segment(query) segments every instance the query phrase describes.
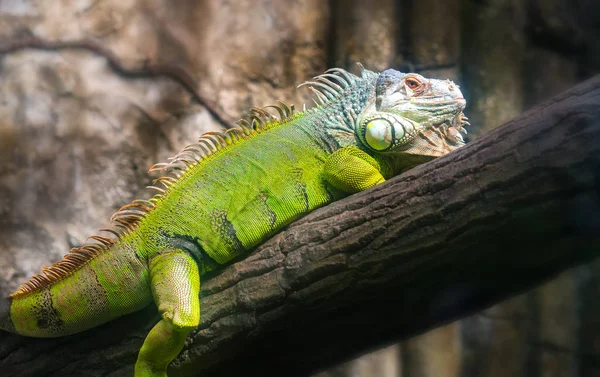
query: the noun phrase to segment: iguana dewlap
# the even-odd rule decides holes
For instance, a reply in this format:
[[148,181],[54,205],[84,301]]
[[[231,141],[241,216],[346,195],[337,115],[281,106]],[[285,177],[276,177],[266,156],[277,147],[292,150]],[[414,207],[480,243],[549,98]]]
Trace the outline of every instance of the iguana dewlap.
[[71,250],[64,259],[34,276],[9,297],[0,301],[0,327],[8,331],[32,337],[57,337],[85,330],[142,308],[154,301],[162,317],[145,339],[135,366],[135,377],[166,376],[166,368],[182,349],[187,334],[200,323],[199,289],[202,274],[252,249],[295,220],[313,210],[355,192],[362,191],[420,163],[445,154],[463,145],[465,100],[457,86],[448,80],[427,79],[417,74],[387,70],[380,74],[366,70],[358,77],[340,69],[332,69],[305,84],[314,91],[317,107],[298,113],[283,103],[263,109],[253,109],[247,121],[240,121],[239,128],[220,133],[205,133],[196,144],[188,146],[168,164],[158,164],[150,169],[166,172],[155,184],[159,194],[148,200],[137,200],[121,208],[112,218],[118,228],[105,230],[107,236],[93,236],[94,243]]

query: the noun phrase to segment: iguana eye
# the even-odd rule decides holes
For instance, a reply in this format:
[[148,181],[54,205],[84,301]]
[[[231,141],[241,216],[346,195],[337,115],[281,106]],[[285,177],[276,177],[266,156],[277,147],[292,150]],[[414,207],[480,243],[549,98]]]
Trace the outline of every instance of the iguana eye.
[[405,82],[408,87],[409,88],[414,91],[421,89],[422,85],[422,84],[420,81],[413,77],[410,77],[405,79]]
[[383,151],[389,149],[393,145],[394,139],[394,128],[389,120],[381,118],[376,118],[368,122],[365,127],[365,139],[369,147],[377,151]]

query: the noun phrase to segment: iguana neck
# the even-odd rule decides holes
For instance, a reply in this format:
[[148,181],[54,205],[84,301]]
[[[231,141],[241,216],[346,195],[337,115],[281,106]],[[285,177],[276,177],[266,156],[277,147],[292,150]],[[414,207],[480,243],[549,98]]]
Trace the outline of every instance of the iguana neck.
[[310,122],[314,128],[323,128],[330,139],[334,141],[338,147],[334,149],[350,146],[357,146],[356,131],[356,126],[357,118],[369,103],[375,104],[375,85],[379,74],[365,70],[361,77],[357,77],[354,83],[343,91],[337,97],[318,106],[310,109],[305,114],[305,121]]

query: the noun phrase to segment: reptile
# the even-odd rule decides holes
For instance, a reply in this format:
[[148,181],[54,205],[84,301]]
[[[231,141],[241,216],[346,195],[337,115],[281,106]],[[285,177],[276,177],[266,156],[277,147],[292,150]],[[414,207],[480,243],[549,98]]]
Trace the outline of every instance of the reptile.
[[295,220],[315,209],[354,193],[365,190],[419,164],[448,153],[463,145],[464,126],[469,123],[463,112],[466,102],[458,86],[448,80],[428,79],[416,73],[404,73],[391,69],[378,73],[360,67],[360,76],[339,68],[331,69],[304,84],[314,92],[316,106],[299,112],[282,102],[263,108],[254,108],[236,127],[223,132],[207,132],[197,142],[185,148],[167,163],[155,164],[149,171],[161,173],[152,186],[159,193],[146,200],[135,200],[119,209],[111,219],[115,226],[90,237],[91,241],[67,253],[62,260],[36,274],[8,297],[0,298],[0,329],[31,337],[57,337],[83,331],[155,303],[161,317],[145,338],[134,367],[135,377],[164,377],[169,364],[182,350],[187,336],[200,322],[200,283],[202,275],[250,251]]

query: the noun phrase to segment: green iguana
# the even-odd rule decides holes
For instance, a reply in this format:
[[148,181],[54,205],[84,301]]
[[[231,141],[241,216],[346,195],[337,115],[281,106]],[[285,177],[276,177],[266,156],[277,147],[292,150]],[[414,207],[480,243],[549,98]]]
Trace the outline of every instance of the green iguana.
[[[169,163],[155,165],[149,170],[166,172],[154,182],[159,193],[148,200],[136,200],[120,209],[112,218],[118,228],[103,230],[112,236],[92,236],[93,243],[72,250],[61,260],[33,277],[9,297],[0,300],[0,328],[14,333],[35,337],[58,337],[82,331],[143,308],[154,300],[162,318],[147,335],[135,365],[135,377],[165,377],[167,366],[181,351],[188,333],[200,323],[200,279],[203,274],[251,250],[290,223],[313,210],[353,193],[364,190],[416,165],[452,151],[464,144],[461,134],[467,121],[463,114],[466,102],[457,86],[452,81],[428,79],[413,73],[406,74],[390,69],[378,74],[361,67],[360,78],[340,68],[331,69],[306,84],[314,91],[316,107],[295,114],[293,107],[282,103],[262,109],[253,109],[246,120],[240,121],[239,127],[222,133],[208,132],[196,144],[188,146]],[[269,108],[278,113],[277,117],[268,112]]]

